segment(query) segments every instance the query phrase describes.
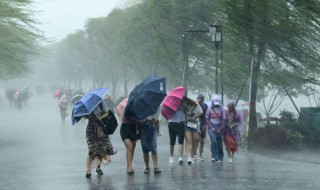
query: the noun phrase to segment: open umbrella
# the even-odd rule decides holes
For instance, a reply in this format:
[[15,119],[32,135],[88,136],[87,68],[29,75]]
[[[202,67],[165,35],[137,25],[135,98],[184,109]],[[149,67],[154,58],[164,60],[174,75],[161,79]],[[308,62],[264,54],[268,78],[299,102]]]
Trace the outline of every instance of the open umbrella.
[[62,94],[62,90],[61,89],[57,89],[59,90],[56,90],[54,94],[54,98],[58,98],[60,94],[61,92]]
[[74,105],[72,113],[72,123],[73,125],[77,122],[84,116],[91,114],[92,111],[103,101],[104,97],[108,94],[109,90],[110,89],[104,88],[99,88],[85,95]]
[[116,109],[116,113],[118,116],[119,117],[123,117],[124,113],[128,100],[129,99],[125,99],[123,100],[117,105]]
[[178,86],[169,92],[168,94],[164,99],[162,103],[162,106],[161,113],[167,120],[172,118],[172,117],[176,112],[183,99],[184,93],[185,95],[186,88],[182,87],[183,86]]
[[130,93],[127,105],[125,109],[124,116],[127,118],[137,121],[141,120],[151,115],[155,114],[165,96],[166,96],[166,79],[162,77],[151,76],[149,77],[148,77],[142,82],[135,87]]
[[72,97],[70,102],[71,102],[72,105],[74,105],[84,96],[82,95],[76,95]]

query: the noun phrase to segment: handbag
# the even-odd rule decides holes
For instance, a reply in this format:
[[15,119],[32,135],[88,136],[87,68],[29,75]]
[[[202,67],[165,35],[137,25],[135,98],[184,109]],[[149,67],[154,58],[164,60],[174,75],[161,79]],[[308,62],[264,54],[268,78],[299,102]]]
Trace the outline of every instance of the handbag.
[[107,111],[109,112],[108,116],[105,118],[101,120],[104,125],[103,128],[103,132],[108,135],[112,135],[115,131],[117,129],[118,123],[116,118],[114,114],[111,110]]
[[199,123],[188,121],[186,126],[193,129],[197,129],[199,127]]

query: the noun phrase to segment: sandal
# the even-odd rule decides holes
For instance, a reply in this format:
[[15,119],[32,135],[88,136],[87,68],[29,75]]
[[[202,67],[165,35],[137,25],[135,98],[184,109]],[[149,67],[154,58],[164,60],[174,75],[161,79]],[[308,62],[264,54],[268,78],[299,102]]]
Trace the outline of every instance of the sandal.
[[150,172],[150,168],[146,168],[144,171],[144,174],[149,174]]
[[154,174],[160,174],[161,172],[161,170],[157,167],[155,168],[154,169]]
[[87,171],[86,172],[86,178],[91,178],[91,171],[89,170]]
[[98,174],[99,175],[103,175],[103,173],[101,169],[99,168],[97,168],[96,171]]
[[130,168],[132,169],[128,169],[127,172],[129,174],[134,174],[134,169]]

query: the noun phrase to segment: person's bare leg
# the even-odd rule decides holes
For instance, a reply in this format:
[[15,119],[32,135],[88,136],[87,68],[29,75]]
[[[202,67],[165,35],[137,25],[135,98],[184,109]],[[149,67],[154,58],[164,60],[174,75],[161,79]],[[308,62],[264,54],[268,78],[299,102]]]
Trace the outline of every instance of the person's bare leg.
[[231,151],[232,150],[227,149],[228,158],[232,158]]
[[199,141],[199,136],[197,132],[193,132],[192,135],[192,139],[191,137],[192,142],[191,157],[194,158],[194,156],[196,153],[197,145]]
[[91,171],[91,166],[92,160],[89,155],[90,154],[87,154],[86,161],[86,169],[87,173],[89,171]]
[[199,156],[202,157],[204,145],[203,139],[200,139],[199,142],[199,147],[198,152],[199,150]]
[[157,153],[153,153],[151,154],[152,156],[154,167],[155,168],[159,167],[158,166],[158,157]]
[[126,147],[127,151],[126,151],[127,167],[128,171],[133,171],[132,160],[133,162],[134,151],[136,142],[134,141],[129,140],[131,139],[126,139],[123,141]]
[[146,168],[149,168],[149,153],[143,153],[143,156]]
[[170,145],[170,156],[173,157],[174,151],[174,145]]
[[186,153],[188,158],[192,156],[192,133],[190,131],[186,131],[185,133],[186,145]]
[[184,144],[179,144],[179,157],[183,157]]

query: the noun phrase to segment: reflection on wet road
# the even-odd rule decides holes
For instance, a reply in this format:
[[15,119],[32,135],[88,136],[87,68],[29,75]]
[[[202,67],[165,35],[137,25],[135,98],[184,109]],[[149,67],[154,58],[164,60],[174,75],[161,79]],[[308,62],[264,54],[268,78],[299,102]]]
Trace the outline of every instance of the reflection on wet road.
[[289,161],[282,159],[276,159],[259,156],[242,150],[235,156],[235,162],[231,164],[227,162],[212,164],[207,144],[205,148],[205,162],[196,161],[194,165],[189,166],[185,164],[181,166],[177,164],[177,157],[174,164],[169,165],[169,141],[167,127],[163,125],[161,129],[165,136],[158,137],[159,166],[162,171],[162,175],[153,175],[153,167],[149,175],[143,174],[144,166],[140,143],[137,143],[134,161],[135,175],[126,175],[125,148],[120,138],[119,128],[111,138],[115,148],[119,150],[118,154],[112,157],[112,163],[102,168],[105,174],[99,178],[93,170],[91,179],[85,179],[85,159],[87,148],[85,137],[85,122],[71,127],[70,115],[65,125],[61,123],[57,103],[51,95],[39,97],[33,97],[23,111],[17,111],[4,104],[0,109],[0,128],[1,132],[0,145],[0,189],[198,189],[202,188],[219,189],[320,189],[320,183],[318,179],[320,175],[320,165],[318,164]]

